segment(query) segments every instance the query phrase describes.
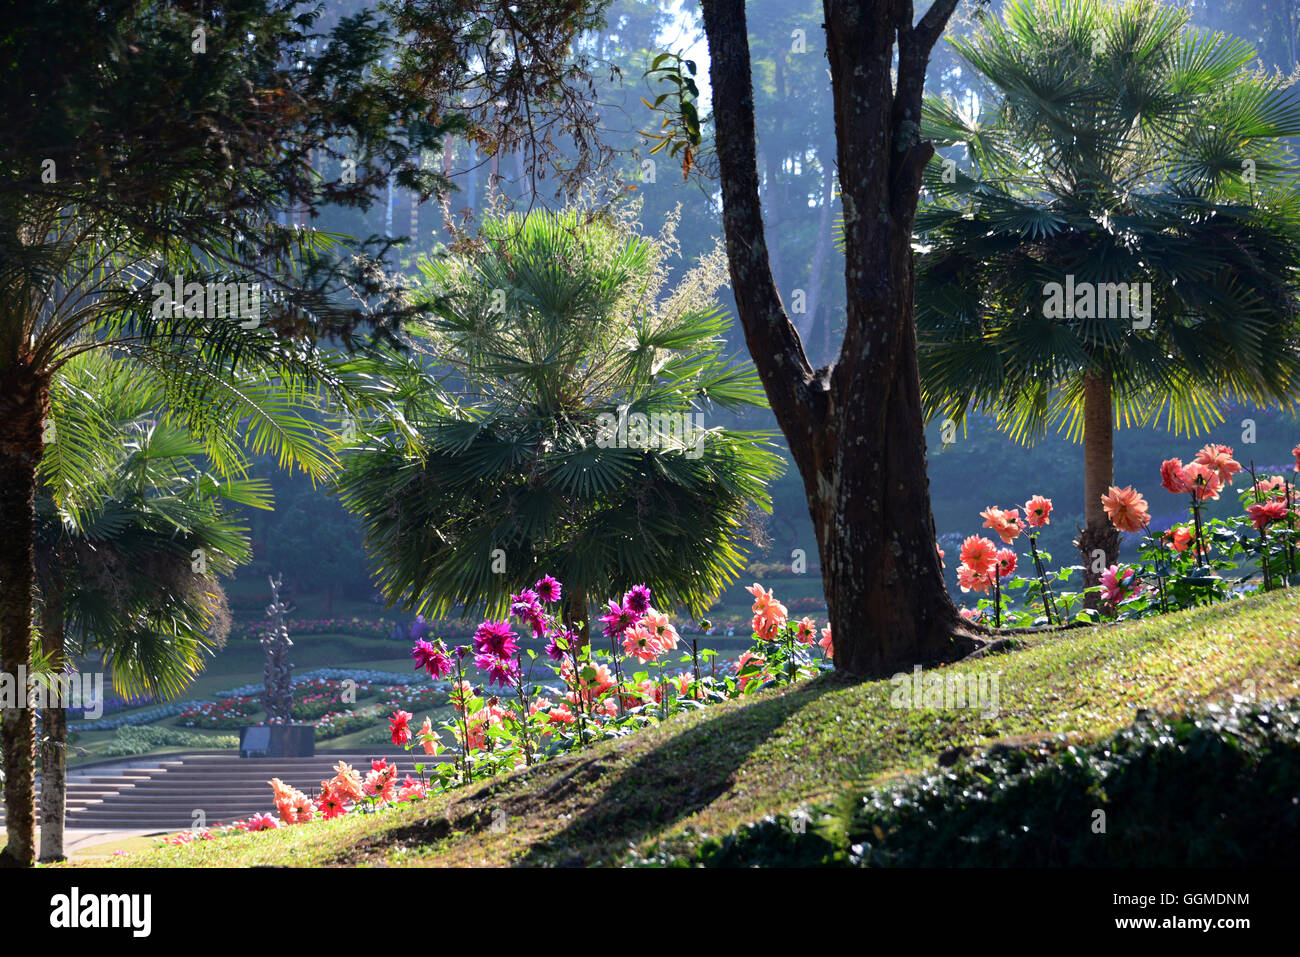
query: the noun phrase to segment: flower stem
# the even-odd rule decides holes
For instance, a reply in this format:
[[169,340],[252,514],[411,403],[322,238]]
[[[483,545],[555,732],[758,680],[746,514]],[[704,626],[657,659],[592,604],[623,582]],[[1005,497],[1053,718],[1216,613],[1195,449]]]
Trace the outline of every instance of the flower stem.
[[518,687],[518,697],[520,709],[520,726],[526,766],[531,766],[533,762],[530,739],[528,729],[528,704],[525,693],[522,660],[517,653],[516,661],[520,676]]
[[1196,532],[1196,550],[1198,566],[1203,566],[1206,562],[1206,558],[1204,546],[1202,539],[1202,528],[1200,512],[1200,504],[1195,491],[1192,491],[1192,510]]
[[614,663],[616,679],[616,699],[620,718],[625,716],[625,710],[622,691],[622,677],[620,660],[615,639],[611,633],[610,637],[611,651]]
[[581,682],[581,668],[576,647],[570,647],[570,654],[573,661],[573,682],[575,702],[578,712],[578,721],[580,744],[582,748],[586,746],[585,720],[586,716],[586,711]]
[[[1031,533],[1030,538],[1031,551],[1036,570],[1039,577],[1045,613],[1050,626],[1052,624],[1055,611],[1054,597],[1047,579],[1044,566],[1036,546],[1036,536]],[[1056,615],[1057,618],[1059,622],[1059,615]]]
[[995,596],[995,628],[1000,629],[1001,623],[1000,569],[995,565],[993,571],[993,580]]
[[464,682],[460,656],[457,652],[456,657],[457,674],[458,678],[457,687],[457,692],[460,696],[462,726],[463,730],[462,763],[462,783],[469,784],[470,776],[470,768],[469,764],[470,746],[468,723],[467,702],[463,687]]
[[702,680],[699,664],[698,639],[693,637],[691,640],[692,649],[693,673],[695,686],[692,690],[692,696],[698,698],[699,690]]

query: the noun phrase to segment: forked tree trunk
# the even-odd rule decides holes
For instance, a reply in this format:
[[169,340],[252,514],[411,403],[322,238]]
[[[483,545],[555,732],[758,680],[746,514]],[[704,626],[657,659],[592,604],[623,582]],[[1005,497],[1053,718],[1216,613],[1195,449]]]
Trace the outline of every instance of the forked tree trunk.
[[[43,451],[43,423],[48,411],[48,378],[35,373],[21,356],[17,364],[0,374],[0,671],[13,682],[30,671],[34,574],[36,468]],[[35,858],[34,774],[35,726],[33,710],[27,706],[27,686],[16,687],[17,707],[0,708],[0,748],[3,752],[6,846],[0,854],[0,866],[30,866]]]
[[918,139],[922,90],[928,56],[958,0],[937,0],[916,25],[910,21],[911,3],[824,1],[846,245],[847,329],[835,364],[813,371],[774,282],[764,236],[756,161],[752,85],[744,0],[703,0],[704,21],[709,44],[724,225],[734,293],[749,349],[802,477],[817,535],[837,668],[852,675],[881,676],[922,664],[954,660],[979,647],[979,639],[960,617],[946,589],[937,553],[929,494],[912,303],[911,236],[923,169],[934,149]]
[[[1101,577],[1098,567],[1104,568],[1118,562],[1119,534],[1109,520],[1101,500],[1113,483],[1113,414],[1111,384],[1108,376],[1085,376],[1084,387],[1085,524],[1078,541],[1083,567],[1084,589],[1098,587]],[[1095,592],[1085,597],[1085,607],[1098,608],[1100,603],[1099,594]]]
[[[40,821],[40,860],[46,863],[65,859],[64,847],[67,773],[67,714],[64,707],[49,706],[42,711]],[[49,658],[52,671],[57,675],[62,674],[65,664],[64,618],[61,602],[57,594],[45,595],[41,618],[42,649]],[[48,696],[46,700],[62,704],[62,697]]]

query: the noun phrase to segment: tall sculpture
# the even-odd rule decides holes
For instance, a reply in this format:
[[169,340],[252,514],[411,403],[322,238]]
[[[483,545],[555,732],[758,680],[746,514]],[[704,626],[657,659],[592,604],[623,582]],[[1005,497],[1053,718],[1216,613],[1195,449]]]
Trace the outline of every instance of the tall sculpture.
[[289,608],[280,595],[282,576],[272,578],[268,576],[272,594],[272,600],[266,611],[272,623],[260,641],[266,656],[263,702],[267,715],[267,723],[290,723],[293,703],[291,680],[292,664],[288,661],[289,651],[292,645],[284,615]]

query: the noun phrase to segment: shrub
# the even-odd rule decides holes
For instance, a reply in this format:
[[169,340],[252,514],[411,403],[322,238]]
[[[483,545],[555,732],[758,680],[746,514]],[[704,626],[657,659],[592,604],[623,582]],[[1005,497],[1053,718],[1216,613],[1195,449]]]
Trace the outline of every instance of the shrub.
[[706,866],[890,866],[1115,867],[1294,866],[1300,840],[1300,697],[1267,706],[1242,705],[1169,719],[1146,715],[1102,742],[1081,748],[1056,740],[1027,748],[995,748],[983,755],[901,785],[844,796],[807,814],[772,817],[700,846],[693,858]]
[[227,735],[207,736],[165,727],[144,726],[140,727],[122,727],[118,729],[115,737],[102,748],[100,753],[107,757],[130,756],[147,754],[162,747],[184,747],[209,749],[238,748],[237,736]]

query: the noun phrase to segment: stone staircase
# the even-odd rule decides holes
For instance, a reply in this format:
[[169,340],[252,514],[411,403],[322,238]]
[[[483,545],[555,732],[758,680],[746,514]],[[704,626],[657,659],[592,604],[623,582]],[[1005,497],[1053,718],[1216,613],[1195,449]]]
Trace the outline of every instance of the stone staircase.
[[[408,772],[415,778],[414,765],[455,759],[449,756],[427,757],[420,751],[377,750],[319,751],[313,758],[240,758],[229,751],[188,752],[145,758],[133,758],[69,771],[66,828],[165,830],[193,828],[199,810],[207,826],[233,822],[261,812],[275,813],[269,781],[274,776],[312,796],[319,791],[320,782],[334,776],[334,767],[341,759],[363,774],[371,769],[371,760],[383,757],[397,766],[399,782]],[[5,818],[0,804],[0,827]]]

